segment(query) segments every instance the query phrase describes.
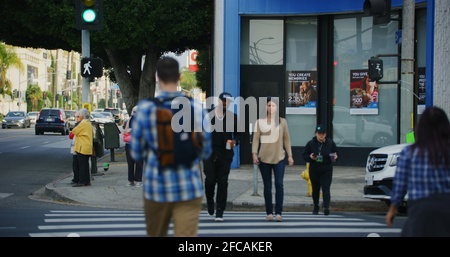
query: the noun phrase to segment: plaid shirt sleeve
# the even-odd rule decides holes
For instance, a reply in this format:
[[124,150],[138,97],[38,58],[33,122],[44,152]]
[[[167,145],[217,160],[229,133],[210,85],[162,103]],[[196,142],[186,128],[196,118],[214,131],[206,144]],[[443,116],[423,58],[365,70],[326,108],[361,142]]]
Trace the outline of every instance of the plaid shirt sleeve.
[[393,181],[393,188],[391,192],[391,204],[398,207],[403,200],[407,192],[408,182],[408,172],[411,168],[410,163],[412,163],[407,160],[411,158],[409,156],[410,150],[410,146],[408,146],[404,149],[403,149],[398,158],[397,163],[396,169]]

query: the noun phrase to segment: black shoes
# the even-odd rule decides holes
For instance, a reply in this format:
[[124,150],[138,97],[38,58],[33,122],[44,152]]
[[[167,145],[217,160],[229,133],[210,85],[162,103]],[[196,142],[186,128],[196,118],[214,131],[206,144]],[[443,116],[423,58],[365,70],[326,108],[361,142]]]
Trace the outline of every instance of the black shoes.
[[207,202],[207,206],[208,214],[211,216],[213,216],[215,212],[214,203],[214,202],[211,203],[210,201],[208,204]]
[[215,221],[218,222],[222,222],[224,220],[223,217],[223,211],[219,210],[216,212],[216,214]]
[[91,186],[91,183],[77,183],[72,186],[73,187],[78,187]]
[[329,209],[328,208],[324,208],[324,215],[329,215],[330,213]]
[[314,208],[312,214],[314,215],[318,215],[319,210],[319,206],[318,205],[314,205]]

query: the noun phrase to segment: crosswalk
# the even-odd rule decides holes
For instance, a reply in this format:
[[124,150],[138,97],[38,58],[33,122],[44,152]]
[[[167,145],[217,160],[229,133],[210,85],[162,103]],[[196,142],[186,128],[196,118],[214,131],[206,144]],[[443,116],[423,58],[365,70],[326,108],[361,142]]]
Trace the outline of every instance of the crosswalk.
[[[225,212],[224,222],[217,222],[205,212],[200,212],[199,237],[314,237],[357,236],[361,237],[370,236],[398,236],[400,229],[388,227],[383,222],[373,221],[352,215],[334,214],[327,216],[301,212],[284,212],[283,217],[283,222],[266,221],[264,212]],[[55,210],[46,213],[41,225],[38,225],[36,232],[28,234],[32,237],[69,237],[73,236],[86,237],[146,237],[144,211],[87,211]],[[169,236],[173,235],[172,225],[169,230]]]

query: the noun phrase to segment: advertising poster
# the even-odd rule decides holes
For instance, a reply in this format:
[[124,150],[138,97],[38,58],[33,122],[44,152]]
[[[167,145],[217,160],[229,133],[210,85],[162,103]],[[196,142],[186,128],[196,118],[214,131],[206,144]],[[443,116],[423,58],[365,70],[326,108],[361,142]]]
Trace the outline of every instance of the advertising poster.
[[350,114],[378,114],[379,107],[378,82],[371,82],[368,76],[368,69],[363,69],[359,70],[350,70]]
[[420,114],[424,111],[426,103],[426,68],[424,67],[418,67],[418,98],[417,113]]
[[286,114],[316,114],[316,109],[318,97],[317,90],[317,71],[287,71],[287,83],[288,101],[287,105]]

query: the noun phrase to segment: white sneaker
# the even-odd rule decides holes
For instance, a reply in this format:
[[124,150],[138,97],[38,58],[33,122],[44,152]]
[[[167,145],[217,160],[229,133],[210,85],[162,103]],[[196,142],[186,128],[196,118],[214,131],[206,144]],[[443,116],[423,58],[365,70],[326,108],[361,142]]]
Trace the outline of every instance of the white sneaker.
[[272,214],[268,214],[270,215],[267,215],[266,220],[269,221],[273,221],[274,219],[273,215]]
[[142,182],[136,182],[135,185],[135,187],[141,187],[142,186]]
[[133,182],[129,181],[128,181],[126,185],[127,186],[132,186],[135,184]]
[[282,222],[282,216],[278,214],[276,216],[276,221],[278,222]]

